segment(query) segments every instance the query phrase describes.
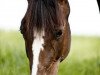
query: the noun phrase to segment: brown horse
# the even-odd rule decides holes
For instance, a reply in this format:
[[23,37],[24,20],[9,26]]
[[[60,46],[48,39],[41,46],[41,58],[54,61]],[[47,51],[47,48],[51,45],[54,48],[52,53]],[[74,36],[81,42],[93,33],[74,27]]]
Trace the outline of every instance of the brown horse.
[[21,23],[21,27],[20,28],[21,32],[23,35],[25,41],[26,51],[27,56],[29,60],[30,66],[30,75],[57,75],[58,67],[59,63],[64,60],[67,56],[69,52],[70,46],[71,37],[69,24],[68,22],[68,18],[70,11],[70,9],[69,4],[67,0],[28,0],[28,8],[26,13]]

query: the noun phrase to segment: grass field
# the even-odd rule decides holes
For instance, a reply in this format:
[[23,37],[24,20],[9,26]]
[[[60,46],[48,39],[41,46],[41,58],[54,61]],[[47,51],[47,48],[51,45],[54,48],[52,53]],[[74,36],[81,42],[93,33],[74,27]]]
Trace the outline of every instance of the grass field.
[[[100,75],[100,37],[93,37],[77,36],[73,36],[72,39],[71,48],[70,52],[68,56],[60,65],[58,75]],[[28,60],[26,56],[24,45],[24,41],[21,34],[19,33],[21,32],[14,32],[16,31],[8,32],[0,31],[0,75],[29,75],[29,71]]]

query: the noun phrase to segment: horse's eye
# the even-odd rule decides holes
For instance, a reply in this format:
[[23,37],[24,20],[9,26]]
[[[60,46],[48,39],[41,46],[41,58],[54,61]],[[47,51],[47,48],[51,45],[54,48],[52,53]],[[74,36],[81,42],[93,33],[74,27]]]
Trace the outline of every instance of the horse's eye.
[[57,39],[61,37],[62,33],[62,30],[58,30],[56,31],[55,32],[55,36]]

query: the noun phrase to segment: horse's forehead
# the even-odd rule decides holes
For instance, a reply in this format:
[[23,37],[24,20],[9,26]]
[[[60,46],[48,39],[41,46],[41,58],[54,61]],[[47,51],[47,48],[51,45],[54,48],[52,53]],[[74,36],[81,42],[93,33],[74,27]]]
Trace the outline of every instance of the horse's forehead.
[[34,37],[37,38],[41,38],[45,35],[45,31],[43,30],[39,33],[38,31],[34,31]]

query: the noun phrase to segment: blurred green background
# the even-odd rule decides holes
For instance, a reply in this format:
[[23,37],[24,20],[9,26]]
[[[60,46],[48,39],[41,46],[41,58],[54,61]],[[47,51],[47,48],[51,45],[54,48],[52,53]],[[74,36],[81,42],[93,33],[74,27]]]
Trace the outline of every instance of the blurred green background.
[[[71,48],[70,52],[68,56],[60,65],[58,75],[100,75],[100,37],[94,36],[72,36]],[[26,56],[24,42],[23,38],[19,31],[8,31],[10,32],[2,31],[1,29],[0,34],[0,75],[29,75],[29,71],[28,60]]]

